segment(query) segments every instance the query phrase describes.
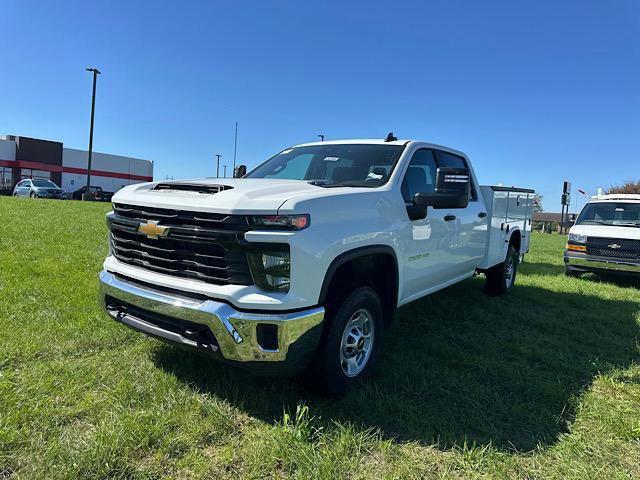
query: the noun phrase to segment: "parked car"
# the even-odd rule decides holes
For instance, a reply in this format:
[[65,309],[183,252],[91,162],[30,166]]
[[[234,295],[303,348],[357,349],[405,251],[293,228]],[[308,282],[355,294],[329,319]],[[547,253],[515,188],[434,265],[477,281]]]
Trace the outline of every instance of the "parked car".
[[65,191],[50,180],[38,179],[24,179],[16,184],[13,191],[13,196],[18,197],[45,198],[60,199],[64,199]]
[[102,305],[109,317],[139,331],[259,373],[290,375],[305,371],[330,394],[340,394],[370,371],[396,308],[480,273],[485,273],[490,293],[507,293],[515,283],[517,267],[529,246],[533,190],[479,185],[467,156],[457,150],[417,141],[398,141],[390,135],[386,140],[351,140],[305,144],[285,149],[241,178],[151,183],[125,187],[113,196],[114,210],[106,216],[110,231],[109,253],[100,276]]
[[103,201],[107,202],[111,200],[114,194],[113,192],[103,191],[102,187],[96,186],[91,186],[89,191],[86,186],[86,185],[81,188],[73,192],[72,198],[75,200],[81,200],[83,195],[90,191],[94,196],[95,201]]
[[564,253],[565,273],[571,277],[586,272],[609,272],[640,275],[640,195],[626,194],[616,194],[614,195],[602,195],[585,204],[569,233],[566,249]]

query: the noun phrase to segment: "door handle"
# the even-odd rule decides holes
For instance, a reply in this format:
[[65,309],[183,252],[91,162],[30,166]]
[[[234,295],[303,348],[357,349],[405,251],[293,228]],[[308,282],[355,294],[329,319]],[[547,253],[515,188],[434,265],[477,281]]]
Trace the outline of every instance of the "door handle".
[[478,217],[481,218],[485,218],[487,215],[487,213],[485,212],[480,212],[479,214],[478,212]]
[[444,220],[447,221],[452,221],[456,219],[456,216],[454,215],[446,215],[445,217],[444,215]]

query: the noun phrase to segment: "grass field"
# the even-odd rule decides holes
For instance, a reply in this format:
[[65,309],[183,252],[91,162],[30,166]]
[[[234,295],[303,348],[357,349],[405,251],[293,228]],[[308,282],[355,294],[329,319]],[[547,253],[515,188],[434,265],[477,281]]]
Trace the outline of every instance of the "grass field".
[[259,378],[172,347],[129,330],[101,315],[96,302],[97,277],[106,249],[105,204],[0,198],[0,478],[317,478],[640,478],[640,289],[630,280],[569,279],[563,276],[561,254],[564,238],[556,235],[534,235],[532,247],[510,297],[490,298],[482,292],[483,278],[474,278],[401,309],[390,331],[374,377],[340,400],[318,398],[292,380]]

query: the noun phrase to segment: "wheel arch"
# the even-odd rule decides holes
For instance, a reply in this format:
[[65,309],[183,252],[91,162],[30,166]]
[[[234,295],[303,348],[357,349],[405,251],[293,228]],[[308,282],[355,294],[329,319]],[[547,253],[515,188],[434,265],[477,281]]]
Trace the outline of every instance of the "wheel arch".
[[522,234],[519,228],[516,228],[511,231],[509,238],[508,245],[509,246],[513,245],[519,255],[520,254],[524,252],[521,252],[522,244]]
[[[397,257],[393,248],[388,245],[371,245],[356,248],[342,253],[332,260],[325,274],[319,296],[318,304],[323,305],[331,302],[334,287],[352,283],[371,287],[375,289],[380,297],[384,307],[386,325],[390,324],[394,312],[397,307],[399,287],[399,271]],[[384,267],[391,270],[392,275],[385,275],[381,278],[365,274],[366,282],[361,278],[355,279],[354,274],[372,272],[378,267]],[[350,278],[340,278],[344,272]]]

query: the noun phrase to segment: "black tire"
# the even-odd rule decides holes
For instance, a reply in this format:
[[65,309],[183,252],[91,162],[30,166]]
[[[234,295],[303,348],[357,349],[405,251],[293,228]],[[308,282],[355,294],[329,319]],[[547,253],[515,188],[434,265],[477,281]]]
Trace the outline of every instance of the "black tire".
[[[346,296],[336,309],[326,320],[331,322],[328,331],[308,372],[307,381],[314,387],[318,387],[325,393],[332,396],[342,395],[360,380],[370,374],[381,346],[384,326],[382,304],[377,293],[371,287],[359,287]],[[347,324],[355,325],[357,314],[366,316],[371,315],[368,323],[373,325],[373,330],[368,332],[371,339],[369,354],[364,357],[362,365],[352,376],[344,372],[348,369],[347,362],[343,363],[342,358],[349,350],[350,360],[356,359],[364,351],[364,337],[360,337],[354,344],[358,349],[346,348],[343,352],[343,334],[352,339],[356,338],[347,331]]]
[[35,192],[31,192],[30,194],[30,198],[37,198],[37,196]]
[[514,247],[511,244],[508,249],[505,261],[489,269],[485,272],[486,280],[486,286],[487,292],[493,295],[502,295],[510,292],[515,283],[519,261],[518,253]]
[[567,266],[565,266],[565,271],[564,269],[565,276],[570,277],[578,277],[579,275],[579,273]]

